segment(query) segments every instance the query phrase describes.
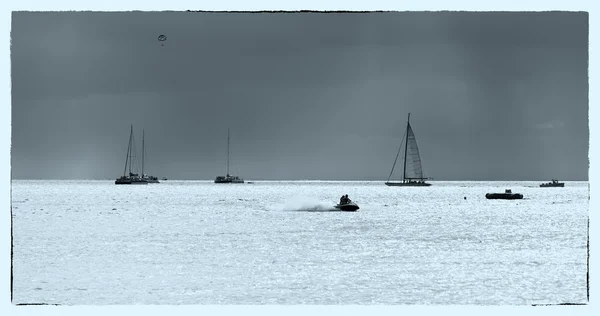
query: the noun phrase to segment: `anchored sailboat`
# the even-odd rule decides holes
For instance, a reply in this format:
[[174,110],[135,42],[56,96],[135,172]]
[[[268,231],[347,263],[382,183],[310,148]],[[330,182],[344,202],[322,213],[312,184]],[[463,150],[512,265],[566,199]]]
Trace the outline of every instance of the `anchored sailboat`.
[[244,179],[237,177],[239,176],[233,176],[229,174],[229,155],[230,139],[230,135],[229,130],[228,128],[227,149],[227,169],[226,176],[217,176],[214,182],[215,183],[244,183]]
[[[388,186],[430,186],[431,184],[424,181],[428,178],[423,177],[423,173],[420,155],[419,152],[418,147],[414,133],[410,124],[410,113],[409,113],[405,136],[402,141],[395,159],[393,166],[387,181],[384,183]],[[402,182],[389,182],[392,175],[399,155],[402,148],[402,142],[404,143],[404,161]]]
[[142,179],[149,183],[159,183],[158,178],[154,176],[150,176],[146,174],[144,174],[144,160],[146,156],[145,143],[145,133],[143,129],[142,149]]
[[[130,135],[125,166],[123,176],[122,176],[115,180],[115,184],[119,185],[120,184],[147,184],[148,182],[143,179],[136,173],[132,173],[132,167],[134,147],[133,128],[131,124]],[[126,175],[127,170],[129,170],[129,175]]]

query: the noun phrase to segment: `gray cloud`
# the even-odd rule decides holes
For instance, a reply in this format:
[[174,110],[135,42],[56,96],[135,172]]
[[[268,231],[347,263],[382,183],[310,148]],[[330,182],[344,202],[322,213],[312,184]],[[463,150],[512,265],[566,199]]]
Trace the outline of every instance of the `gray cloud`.
[[[12,99],[12,175],[17,178],[114,178],[121,173],[130,123],[141,140],[141,129],[146,130],[149,172],[158,176],[186,179],[209,179],[223,172],[227,127],[232,128],[232,168],[248,179],[386,179],[402,135],[407,113],[411,112],[427,175],[440,179],[587,179],[588,125],[587,113],[588,13],[551,12],[525,13],[412,12],[357,14],[305,14],[146,12],[98,13],[86,12],[14,12],[11,35]],[[555,127],[541,134],[538,124],[563,121],[560,134]],[[163,33],[169,38],[161,43],[156,38]]]

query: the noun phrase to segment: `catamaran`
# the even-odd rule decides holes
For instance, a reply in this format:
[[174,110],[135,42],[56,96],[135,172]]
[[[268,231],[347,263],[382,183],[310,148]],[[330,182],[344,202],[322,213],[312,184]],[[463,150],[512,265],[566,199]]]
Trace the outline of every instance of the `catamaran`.
[[[409,112],[405,136],[403,138],[399,148],[391,171],[387,181],[384,183],[388,186],[430,186],[431,184],[424,181],[429,178],[423,177],[423,170],[420,156],[416,139],[410,123],[410,114]],[[402,182],[389,182],[392,175],[400,153],[402,148],[402,143],[404,143],[404,158]]]
[[227,163],[226,161],[227,166],[226,175],[224,176],[217,176],[214,182],[215,183],[244,183],[243,179],[237,176],[233,176],[229,174],[229,166],[230,160],[229,156],[230,152],[229,150],[230,144],[230,133],[228,128],[227,149]]
[[[133,128],[131,124],[130,135],[125,166],[123,176],[122,176],[115,180],[115,184],[119,185],[122,184],[147,184],[148,182],[141,177],[136,173],[132,173],[132,163],[134,159],[133,155],[134,149],[134,145]],[[126,174],[127,170],[129,170],[129,175]]]

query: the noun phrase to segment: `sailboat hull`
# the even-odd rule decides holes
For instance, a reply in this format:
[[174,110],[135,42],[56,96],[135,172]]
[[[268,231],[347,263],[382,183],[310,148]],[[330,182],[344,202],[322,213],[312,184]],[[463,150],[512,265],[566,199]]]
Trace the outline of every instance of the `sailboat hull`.
[[148,183],[160,183],[159,180],[154,177],[144,177],[142,180]]
[[216,183],[244,183],[244,180],[238,179],[217,179],[213,182]]
[[123,179],[117,179],[115,182],[116,185],[145,185],[149,183],[143,180],[139,180]]
[[386,182],[384,183],[388,186],[393,186],[412,187],[422,187],[431,186],[431,184],[430,183],[420,182]]

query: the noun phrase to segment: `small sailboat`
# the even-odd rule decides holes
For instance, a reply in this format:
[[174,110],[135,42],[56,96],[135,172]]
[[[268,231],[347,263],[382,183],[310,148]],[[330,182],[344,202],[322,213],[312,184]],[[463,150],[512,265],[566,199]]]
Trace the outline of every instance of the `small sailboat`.
[[[148,182],[143,179],[136,173],[132,173],[132,164],[134,159],[134,143],[133,128],[131,124],[130,135],[125,166],[123,176],[122,176],[115,180],[115,184],[119,185],[128,184],[147,184]],[[127,171],[129,172],[127,176]]]
[[148,183],[159,183],[158,178],[154,176],[150,176],[144,173],[144,160],[147,155],[146,153],[145,146],[145,132],[143,129],[142,149],[142,171],[141,169],[142,179],[144,180]]
[[[388,186],[411,186],[415,187],[430,186],[431,184],[424,181],[429,178],[423,177],[423,169],[416,139],[410,123],[410,114],[409,112],[405,136],[402,141],[399,148],[391,171],[387,181],[384,183]],[[404,158],[402,182],[389,182],[392,175],[400,153],[402,148],[402,143],[404,143]]]
[[243,179],[237,176],[233,176],[229,174],[230,153],[229,149],[230,145],[230,133],[228,128],[227,149],[227,156],[226,165],[227,163],[226,175],[224,176],[217,176],[214,182],[215,183],[244,183]]

